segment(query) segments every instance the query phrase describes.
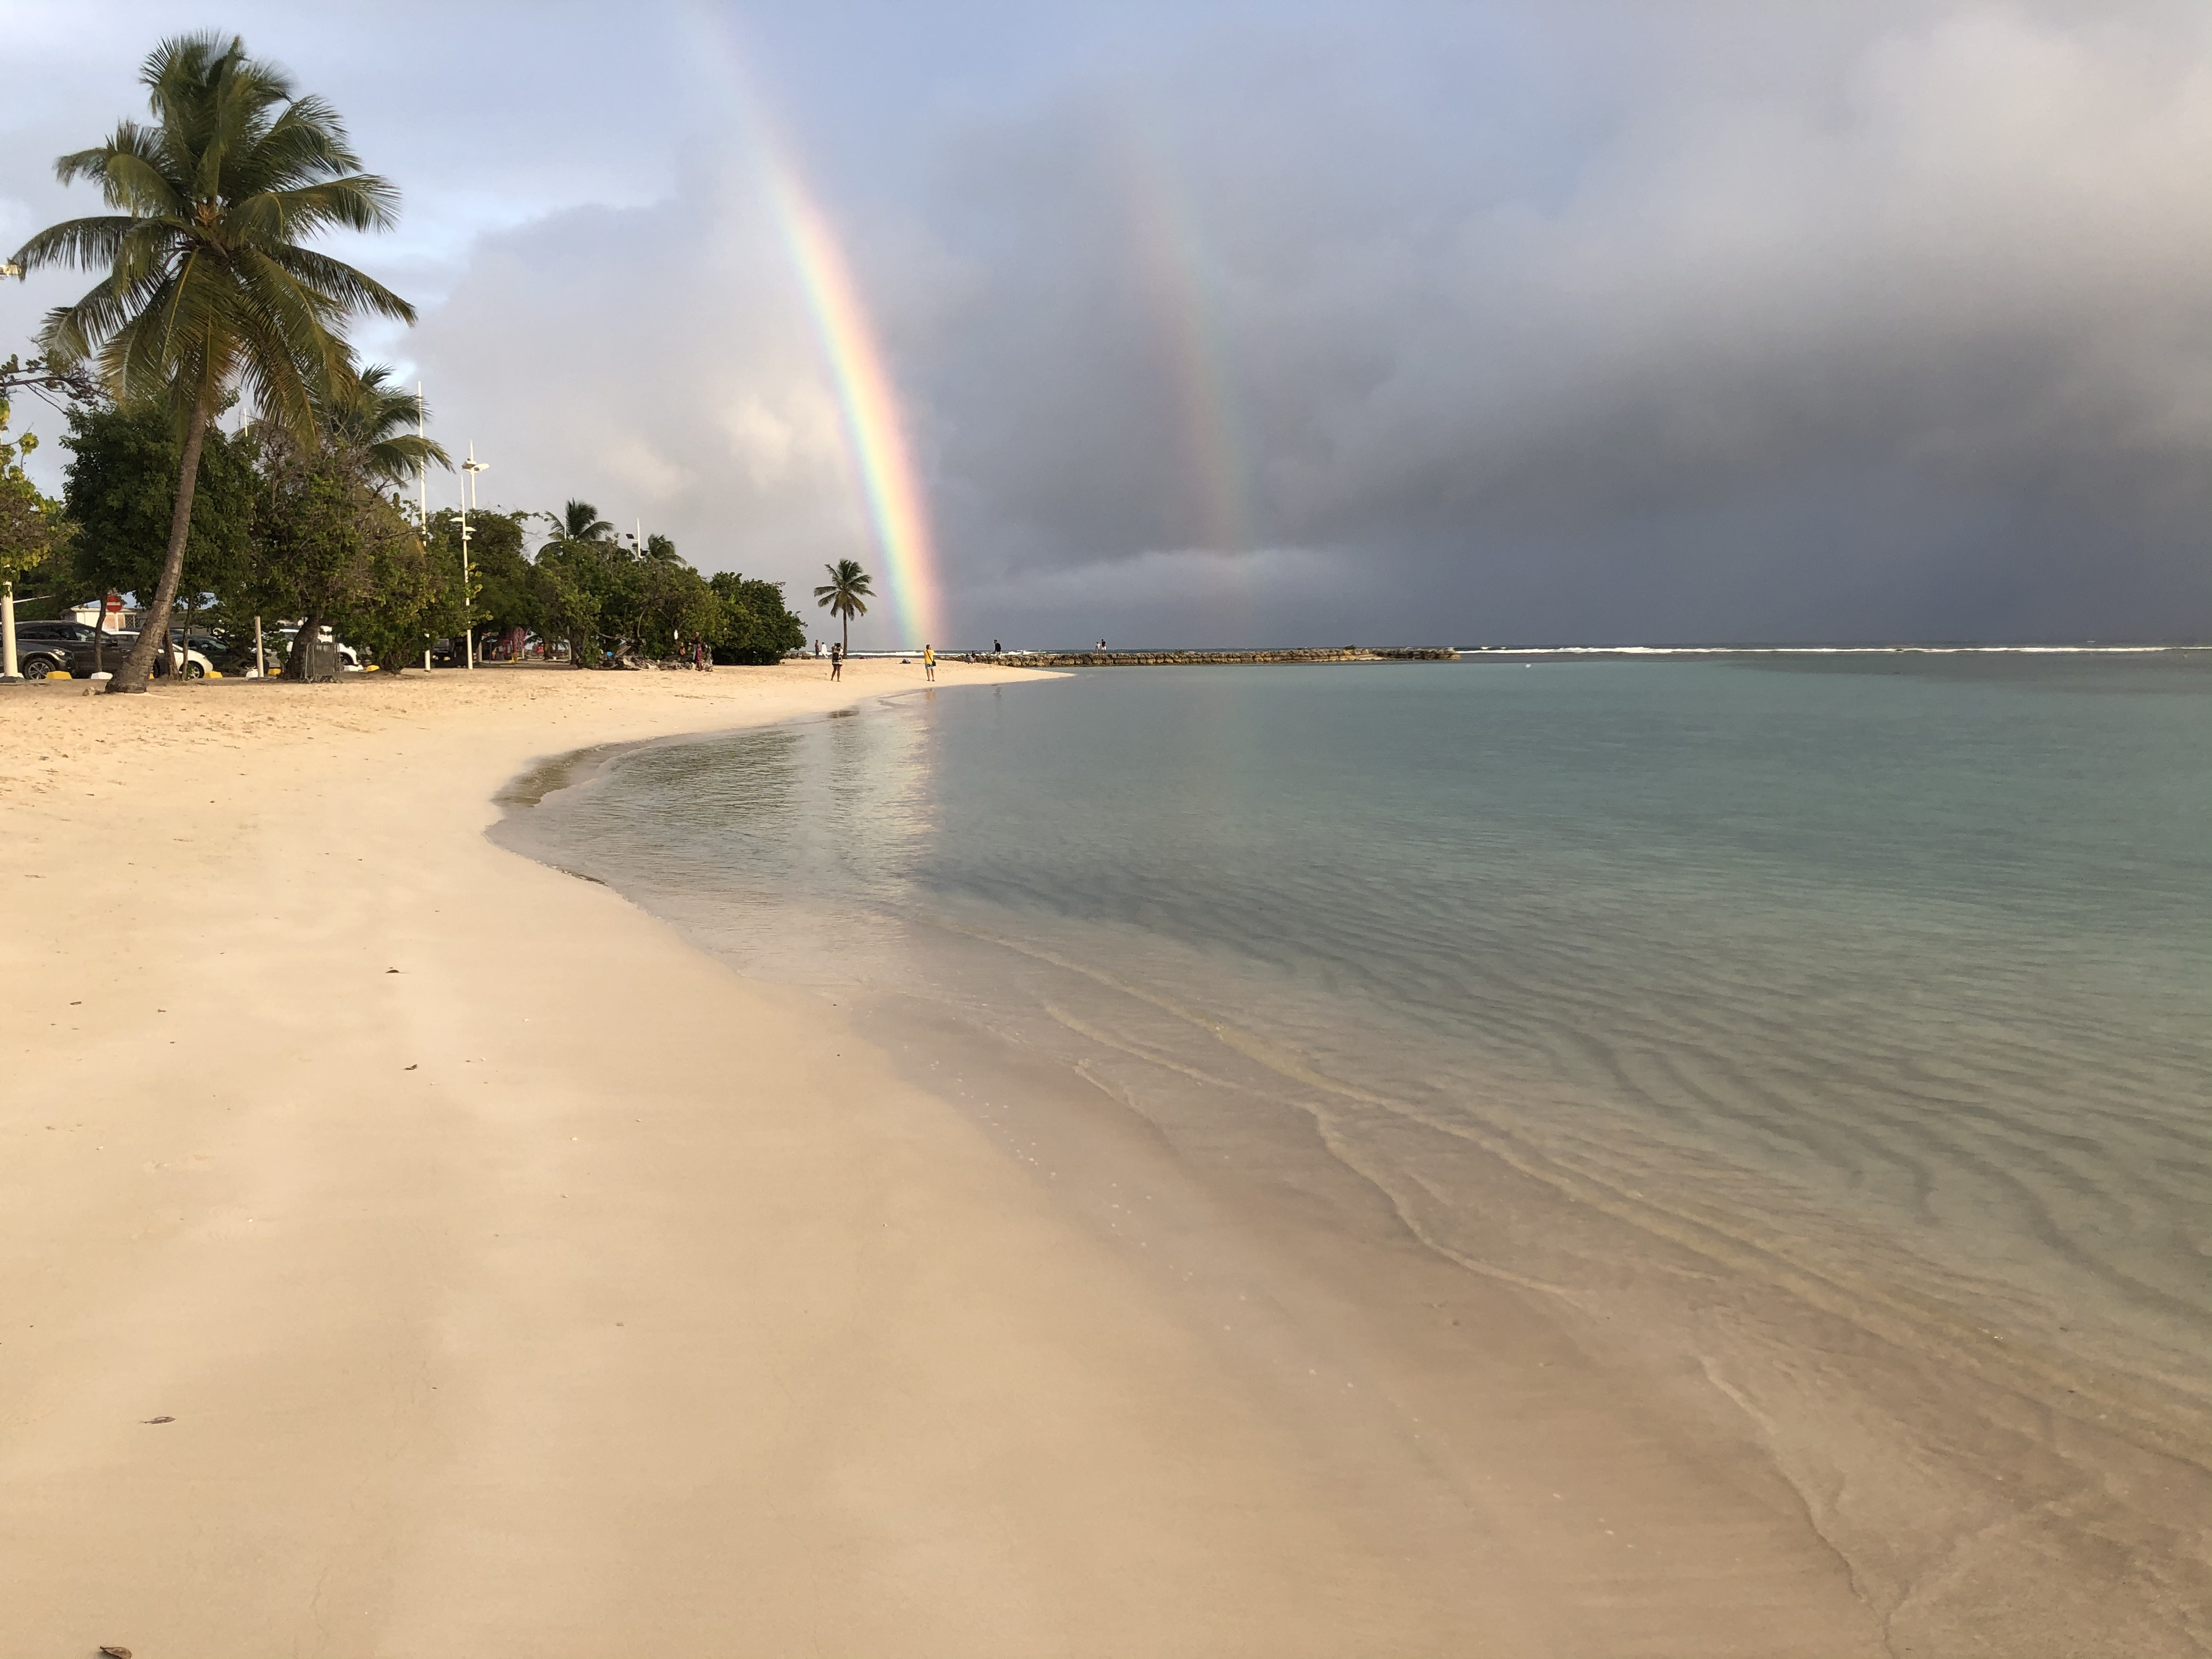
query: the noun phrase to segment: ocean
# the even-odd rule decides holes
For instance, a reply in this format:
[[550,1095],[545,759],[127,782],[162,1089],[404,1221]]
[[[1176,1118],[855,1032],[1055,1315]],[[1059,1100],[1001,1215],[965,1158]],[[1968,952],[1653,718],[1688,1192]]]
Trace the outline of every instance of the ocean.
[[2212,660],[2160,656],[1777,657],[1099,670],[1018,686],[947,688],[805,722],[562,760],[519,787],[497,836],[522,852],[609,884],[748,973],[871,1010],[923,1077],[1115,1226],[1121,1174],[1083,1200],[1067,1122],[1105,1113],[1267,1230],[1396,1237],[1431,1263],[1509,1285],[1656,1376],[1700,1376],[1790,1477],[1862,1577],[1913,1597],[2022,1517],[2043,1559],[2085,1563],[2120,1548],[2176,1607],[2202,1607],[2212,1407]]

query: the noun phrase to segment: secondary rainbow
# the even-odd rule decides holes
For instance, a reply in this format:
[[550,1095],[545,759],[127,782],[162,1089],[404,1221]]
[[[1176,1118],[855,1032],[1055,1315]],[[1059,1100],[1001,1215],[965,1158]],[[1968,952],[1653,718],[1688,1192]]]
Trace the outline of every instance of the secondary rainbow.
[[763,158],[769,191],[836,386],[848,439],[889,580],[893,604],[908,645],[941,641],[941,592],[926,507],[905,434],[896,393],[842,248],[790,163],[770,150]]
[[1168,159],[1146,130],[1133,125],[1123,136],[1121,156],[1139,271],[1160,331],[1169,346],[1199,517],[1200,546],[1208,551],[1234,553],[1258,546],[1242,402],[1218,301],[1214,264],[1195,215]]

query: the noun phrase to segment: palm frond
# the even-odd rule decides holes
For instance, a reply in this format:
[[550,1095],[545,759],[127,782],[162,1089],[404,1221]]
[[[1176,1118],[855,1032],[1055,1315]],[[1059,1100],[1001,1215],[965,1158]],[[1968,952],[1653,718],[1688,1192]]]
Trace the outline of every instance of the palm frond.
[[399,200],[391,181],[364,172],[336,110],[319,98],[299,95],[284,71],[249,56],[240,37],[207,30],[164,39],[140,66],[152,119],[119,122],[104,144],[59,157],[58,178],[98,184],[112,212],[55,225],[30,239],[15,259],[26,268],[67,264],[106,272],[80,300],[48,313],[40,337],[51,361],[64,368],[95,358],[112,392],[128,403],[162,402],[199,420],[237,390],[251,398],[270,427],[319,445],[331,412],[353,398],[343,441],[365,467],[386,474],[449,463],[441,447],[400,430],[421,416],[418,404],[376,380],[362,389],[343,332],[347,318],[367,313],[412,323],[415,308],[363,271],[302,243],[321,230],[387,228]]
[[432,465],[451,471],[454,465],[441,444],[426,437],[407,434],[371,444],[365,448],[365,470],[378,481],[398,487],[412,482]]
[[417,319],[414,307],[354,267],[318,252],[284,243],[256,252],[256,257],[264,258],[341,309],[349,313],[370,312],[411,325]]
[[64,265],[88,270],[113,263],[126,235],[145,222],[128,216],[105,216],[64,222],[35,234],[11,258],[27,272],[49,265]]

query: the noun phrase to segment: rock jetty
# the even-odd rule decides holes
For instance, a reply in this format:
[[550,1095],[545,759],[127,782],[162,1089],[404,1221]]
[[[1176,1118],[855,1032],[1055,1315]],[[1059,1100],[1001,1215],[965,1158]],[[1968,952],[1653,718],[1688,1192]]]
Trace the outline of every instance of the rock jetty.
[[1076,651],[983,653],[963,653],[966,660],[1019,666],[1061,667],[1329,663],[1455,659],[1458,653],[1451,647],[1403,647],[1294,648],[1238,651]]

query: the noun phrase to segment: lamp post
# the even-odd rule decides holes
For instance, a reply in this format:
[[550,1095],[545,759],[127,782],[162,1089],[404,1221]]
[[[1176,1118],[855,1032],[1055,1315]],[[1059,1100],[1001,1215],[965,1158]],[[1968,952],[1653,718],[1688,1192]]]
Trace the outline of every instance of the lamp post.
[[469,589],[470,574],[468,551],[470,535],[468,514],[474,503],[476,475],[488,469],[488,464],[481,463],[474,457],[472,440],[470,444],[468,458],[462,466],[465,476],[462,509],[460,538],[463,569],[465,615],[465,664],[471,671],[474,666],[473,621],[472,597]]
[[[13,584],[11,580],[0,586],[0,683],[15,684],[21,681],[14,604]],[[25,273],[21,265],[10,262],[0,264],[0,277],[11,276],[24,278]]]
[[[427,496],[427,458],[418,464],[418,531],[423,547],[427,550],[428,544]],[[417,392],[418,441],[426,440],[426,420],[423,383],[418,379]],[[423,667],[426,672],[432,667],[432,654],[429,636],[426,635],[423,658]]]

